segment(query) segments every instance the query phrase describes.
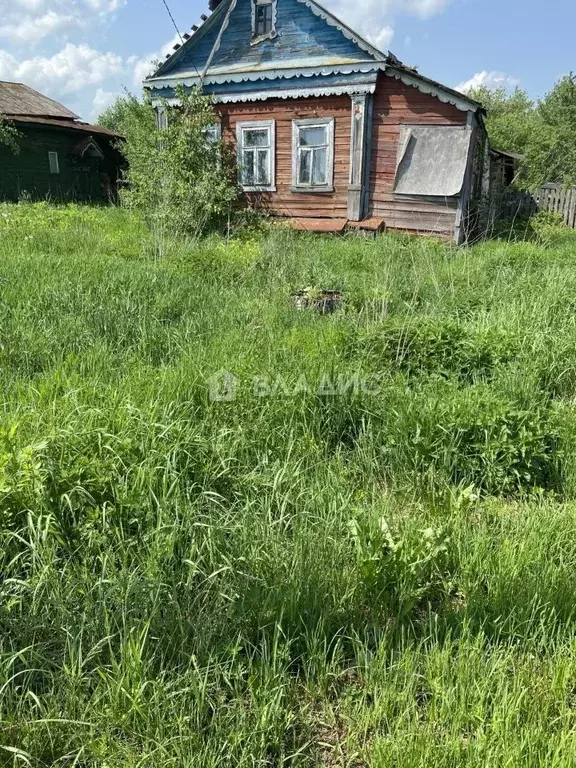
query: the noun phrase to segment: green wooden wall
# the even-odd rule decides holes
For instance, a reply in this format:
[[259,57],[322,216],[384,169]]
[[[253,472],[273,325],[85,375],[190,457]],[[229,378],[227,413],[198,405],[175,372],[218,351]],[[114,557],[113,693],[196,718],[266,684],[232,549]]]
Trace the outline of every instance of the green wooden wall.
[[[101,162],[95,158],[82,159],[71,154],[73,147],[87,135],[83,132],[48,126],[25,126],[21,124],[17,126],[20,133],[20,154],[13,154],[5,145],[0,145],[0,200],[16,201],[26,196],[36,200],[51,199],[57,201],[73,200],[98,202],[102,200],[99,171]],[[50,173],[49,156],[50,151],[58,152],[59,174]]]

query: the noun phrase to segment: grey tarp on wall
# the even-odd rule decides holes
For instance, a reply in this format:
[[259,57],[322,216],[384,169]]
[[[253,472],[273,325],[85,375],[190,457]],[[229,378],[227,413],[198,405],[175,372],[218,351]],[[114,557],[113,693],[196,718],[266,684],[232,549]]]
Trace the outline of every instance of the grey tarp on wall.
[[394,193],[416,196],[454,197],[459,195],[462,189],[467,165],[472,132],[465,127],[428,125],[401,125],[400,130],[400,137],[397,161],[397,168]]

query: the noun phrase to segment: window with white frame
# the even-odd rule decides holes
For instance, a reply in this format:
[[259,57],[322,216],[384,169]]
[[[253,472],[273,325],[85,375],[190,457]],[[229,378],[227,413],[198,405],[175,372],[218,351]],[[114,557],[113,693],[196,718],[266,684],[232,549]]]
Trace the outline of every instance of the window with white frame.
[[257,42],[263,39],[274,37],[276,34],[276,25],[277,9],[276,0],[252,0],[252,32],[254,40]]
[[158,107],[156,111],[157,115],[157,128],[160,130],[166,130],[168,127],[168,115],[167,110],[163,107]]
[[309,119],[293,121],[292,186],[295,191],[333,191],[334,163],[334,118],[328,119]]
[[275,121],[261,121],[257,122],[237,122],[237,147],[240,185],[247,191],[274,191],[275,187]]
[[60,173],[59,164],[59,158],[58,153],[53,151],[49,151],[48,154],[49,165],[50,173],[55,175]]
[[207,144],[213,144],[217,143],[221,141],[221,123],[217,123],[212,125],[207,126],[204,130],[204,134],[205,138]]

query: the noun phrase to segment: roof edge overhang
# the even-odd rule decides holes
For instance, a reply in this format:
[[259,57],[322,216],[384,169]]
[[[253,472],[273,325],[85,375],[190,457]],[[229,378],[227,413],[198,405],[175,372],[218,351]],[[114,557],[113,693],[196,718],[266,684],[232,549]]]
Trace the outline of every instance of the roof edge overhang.
[[[444,103],[449,103],[462,111],[484,113],[482,105],[460,93],[413,71],[396,66],[391,66],[385,62],[359,62],[346,66],[340,65],[279,70],[275,69],[268,70],[236,73],[225,73],[209,76],[202,85],[209,90],[210,86],[237,83],[246,83],[307,78],[337,74],[346,75],[381,71],[388,76],[399,80],[408,86],[417,88],[422,93],[434,96]],[[162,99],[161,91],[174,88],[180,85],[190,88],[201,84],[201,80],[196,74],[184,73],[178,77],[158,77],[146,81],[146,87],[151,91],[153,98]],[[267,98],[281,98],[280,93],[292,94],[300,91],[304,95],[335,95],[336,92],[326,88],[320,89],[309,89],[305,87],[293,88],[288,87],[283,91],[268,92],[264,89],[259,93],[268,95],[262,95],[257,99],[254,93],[234,94],[228,101],[238,101],[263,100]],[[347,89],[340,92],[354,92],[354,85],[341,87]],[[224,95],[214,97],[216,101],[222,102]]]
[[[300,87],[272,90],[250,91],[242,93],[222,93],[214,95],[214,104],[222,104],[245,103],[256,101],[264,101],[274,99],[295,99],[328,96],[336,96],[362,94],[374,94],[376,87],[376,82],[365,84],[357,84],[314,87]],[[165,104],[169,106],[180,106],[180,100],[176,97],[165,98],[157,97],[152,99],[152,106],[156,107]]]
[[66,121],[53,118],[43,118],[19,116],[7,116],[8,119],[17,126],[33,126],[50,129],[56,129],[79,133],[77,132],[91,133],[100,138],[109,140],[124,139],[122,135],[101,126],[91,124],[78,121]]
[[[385,62],[380,63],[367,61],[352,62],[348,65],[340,64],[336,65],[290,68],[272,68],[268,70],[244,71],[235,73],[231,72],[213,73],[206,78],[202,84],[206,87],[230,83],[255,82],[269,80],[290,79],[298,77],[326,76],[336,74],[345,75],[374,72],[387,68]],[[153,78],[145,81],[145,87],[154,89],[173,88],[179,85],[190,87],[201,84],[201,78],[193,72],[186,72],[176,76],[168,76]]]
[[484,109],[480,103],[468,98],[463,94],[428,78],[414,71],[407,70],[401,67],[388,66],[385,71],[386,75],[402,81],[406,85],[417,88],[422,93],[434,96],[444,103],[449,103],[463,111],[484,113]]

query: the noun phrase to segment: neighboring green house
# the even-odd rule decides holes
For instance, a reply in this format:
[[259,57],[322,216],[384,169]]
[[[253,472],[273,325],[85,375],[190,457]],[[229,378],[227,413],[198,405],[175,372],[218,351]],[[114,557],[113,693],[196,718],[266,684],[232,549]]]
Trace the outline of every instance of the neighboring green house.
[[77,116],[65,107],[23,84],[0,81],[0,115],[14,125],[19,133],[18,140],[19,152],[15,153],[6,145],[0,143],[0,200],[16,201],[24,197],[62,201],[97,202],[111,201],[115,198],[121,158],[114,145],[119,136],[106,128],[81,122]]

